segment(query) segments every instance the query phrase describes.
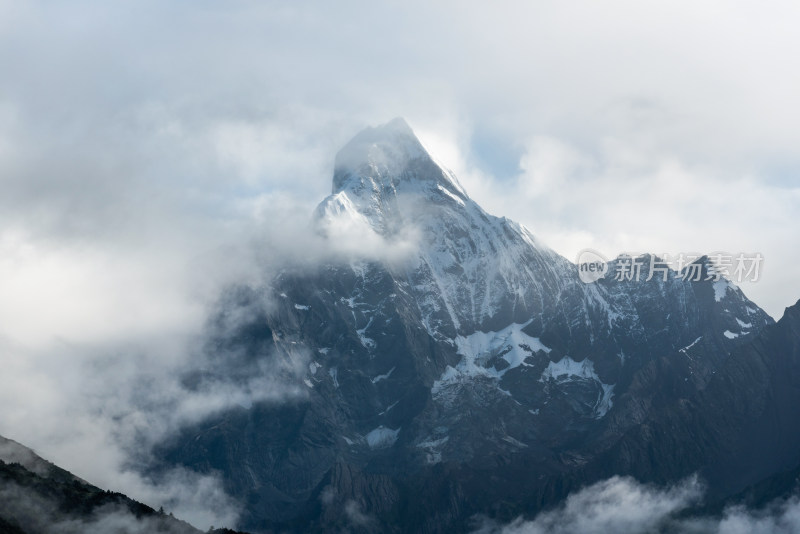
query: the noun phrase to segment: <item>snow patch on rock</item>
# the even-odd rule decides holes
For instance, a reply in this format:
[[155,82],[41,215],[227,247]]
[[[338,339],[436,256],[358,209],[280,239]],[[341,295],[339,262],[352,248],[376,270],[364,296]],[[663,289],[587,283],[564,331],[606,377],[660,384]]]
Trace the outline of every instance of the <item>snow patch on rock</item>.
[[604,384],[595,371],[593,362],[587,358],[579,362],[567,356],[556,362],[551,361],[544,370],[539,380],[542,382],[553,381],[557,384],[562,384],[570,381],[581,380],[591,380],[599,384],[602,390],[593,409],[595,419],[600,418],[606,415],[613,405],[613,400],[614,384]]
[[726,278],[721,278],[713,283],[714,297],[716,302],[720,302],[724,298],[727,291],[731,284]]
[[371,382],[374,384],[389,378],[395,369],[395,367],[392,367],[387,373],[379,375],[371,379]]
[[[448,366],[438,381],[433,384],[432,393],[437,394],[445,385],[477,377],[484,377],[499,379],[508,371],[519,366],[530,366],[523,360],[539,351],[548,353],[552,350],[543,344],[537,337],[530,336],[522,331],[530,322],[522,324],[512,324],[504,329],[496,332],[476,332],[467,336],[457,336],[454,341],[456,345],[458,354],[462,356],[461,361],[454,367]],[[499,356],[507,362],[508,366],[501,370],[496,369],[490,362]]]
[[381,425],[368,433],[365,437],[365,439],[370,449],[379,449],[391,447],[396,441],[401,428],[393,429]]

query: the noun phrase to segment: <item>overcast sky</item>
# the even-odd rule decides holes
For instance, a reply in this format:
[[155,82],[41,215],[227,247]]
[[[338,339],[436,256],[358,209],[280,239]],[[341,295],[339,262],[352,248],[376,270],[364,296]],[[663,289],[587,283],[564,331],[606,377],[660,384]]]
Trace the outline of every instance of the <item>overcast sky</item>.
[[[581,1],[491,2],[234,2],[189,1],[60,2],[0,0],[0,345],[3,349],[6,412],[0,416],[0,432],[30,441],[86,475],[99,475],[108,465],[87,466],[59,451],[50,426],[29,424],[70,396],[48,372],[70,354],[104,354],[121,346],[158,344],[160,350],[200,328],[207,303],[225,281],[257,276],[261,264],[284,251],[292,233],[330,190],[334,154],[356,131],[403,115],[437,159],[455,171],[470,195],[493,214],[507,216],[528,226],[540,239],[573,261],[579,250],[590,246],[610,257],[622,252],[760,252],[765,258],[760,282],[743,287],[748,295],[777,319],[800,295],[797,215],[800,211],[800,31],[800,4],[795,2]],[[87,431],[75,443],[109,443],[106,427]],[[23,403],[21,390],[37,393],[39,386],[48,390],[44,404]]]

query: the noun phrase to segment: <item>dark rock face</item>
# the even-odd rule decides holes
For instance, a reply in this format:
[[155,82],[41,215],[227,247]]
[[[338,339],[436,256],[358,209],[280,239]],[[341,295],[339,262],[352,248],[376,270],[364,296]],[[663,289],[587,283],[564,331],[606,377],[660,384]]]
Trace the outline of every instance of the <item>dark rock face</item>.
[[[468,197],[453,175],[436,165],[402,120],[359,134],[337,157],[333,194],[321,203],[314,216],[320,232],[333,240],[342,226],[361,228],[363,235],[390,250],[414,234],[414,245],[407,254],[341,259],[316,266],[285,270],[265,288],[234,287],[221,301],[207,352],[221,356],[206,373],[186,380],[195,384],[223,376],[239,380],[257,372],[264,361],[279,361],[304,394],[282,403],[260,403],[223,413],[194,427],[163,448],[164,461],[223,473],[228,491],[246,505],[242,528],[257,531],[285,529],[301,532],[335,530],[446,532],[467,528],[470,517],[479,513],[507,520],[561,500],[571,489],[613,474],[633,475],[644,480],[669,481],[701,469],[722,496],[799,462],[800,429],[793,422],[797,397],[797,330],[786,317],[778,326],[732,284],[716,278],[708,258],[697,259],[698,281],[670,272],[666,280],[616,280],[613,274],[621,258],[610,263],[609,275],[591,285],[580,282],[577,267],[536,240],[523,226],[487,214]],[[770,457],[733,469],[758,451]],[[641,257],[644,274],[655,258]]]
[[787,496],[796,486],[797,472],[800,467],[800,431],[798,427],[798,408],[800,400],[800,303],[788,309],[778,324],[766,326],[756,338],[714,358],[708,354],[710,349],[701,344],[651,363],[636,374],[635,380],[608,419],[607,425],[595,446],[614,443],[587,466],[586,472],[597,478],[620,472],[633,474],[642,481],[671,482],[696,471],[709,483],[709,503],[728,502],[731,496],[744,495],[748,504],[760,506],[773,499]]
[[708,478],[723,492],[738,491],[761,480],[765,473],[779,473],[796,469],[800,464],[800,428],[798,414],[800,403],[800,304],[787,309],[778,324],[767,328],[752,342],[732,352],[726,364],[708,385],[699,401],[707,405],[706,420],[717,419],[734,423],[727,429],[725,453],[707,468]]

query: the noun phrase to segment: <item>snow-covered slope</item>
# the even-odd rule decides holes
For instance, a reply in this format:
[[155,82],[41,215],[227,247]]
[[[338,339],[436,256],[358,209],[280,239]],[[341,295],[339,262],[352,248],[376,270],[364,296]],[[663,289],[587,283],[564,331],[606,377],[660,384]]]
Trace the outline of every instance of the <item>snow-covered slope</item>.
[[320,227],[365,224],[389,242],[399,236],[418,235],[417,252],[412,262],[402,265],[404,272],[393,269],[393,275],[405,278],[418,304],[427,330],[438,339],[452,339],[457,334],[470,334],[481,328],[499,325],[513,319],[529,320],[532,312],[541,314],[541,295],[543,291],[558,291],[553,285],[566,278],[571,265],[536,240],[527,229],[506,219],[487,215],[466,193],[452,173],[436,164],[401,118],[381,127],[368,129],[356,136],[337,156],[332,195],[321,203],[316,214]]
[[[417,319],[433,339],[454,350],[460,359],[455,365],[448,365],[432,386],[434,398],[440,397],[447,385],[458,385],[473,377],[493,378],[497,383],[518,366],[541,367],[524,361],[537,355],[525,342],[513,341],[504,350],[505,365],[484,349],[479,357],[464,339],[503,339],[516,327],[516,335],[539,342],[541,336],[553,340],[555,353],[539,358],[580,362],[587,359],[598,364],[597,384],[607,389],[626,378],[625,364],[635,368],[643,362],[630,360],[654,342],[671,351],[688,343],[701,317],[693,315],[699,293],[711,287],[714,306],[720,306],[724,299],[739,303],[736,310],[750,307],[741,292],[727,299],[727,281],[693,284],[672,271],[666,281],[616,283],[612,278],[588,285],[578,278],[576,266],[536,239],[528,229],[508,219],[489,215],[469,197],[453,173],[439,166],[401,118],[360,133],[337,154],[332,194],[316,208],[316,222],[321,232],[336,235],[332,228],[351,225],[366,227],[390,244],[412,234],[418,237],[410,260],[380,266],[415,308]],[[355,329],[367,349],[375,351],[381,348],[373,342],[381,336],[380,309],[360,306],[367,322]],[[759,309],[755,322],[762,327],[769,319]],[[721,342],[737,338],[720,330]],[[734,319],[751,323],[749,314]],[[653,258],[643,258],[645,268]],[[675,309],[676,313],[660,313],[666,309]]]

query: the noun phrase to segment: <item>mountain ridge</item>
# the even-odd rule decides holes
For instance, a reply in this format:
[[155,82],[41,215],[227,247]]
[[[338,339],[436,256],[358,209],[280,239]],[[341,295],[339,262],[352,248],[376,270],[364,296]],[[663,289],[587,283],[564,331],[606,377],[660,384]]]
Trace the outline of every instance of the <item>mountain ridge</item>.
[[[228,491],[247,506],[242,526],[251,530],[351,528],[354,509],[384,529],[443,533],[464,526],[472,514],[514,515],[552,503],[599,474],[597,461],[625,462],[619,447],[651,418],[656,420],[685,394],[705,388],[737,347],[750,343],[773,320],[732,284],[717,289],[704,262],[697,281],[673,271],[647,282],[606,277],[587,285],[580,280],[577,266],[539,242],[526,228],[505,218],[489,215],[424,151],[405,122],[392,121],[389,127],[370,129],[354,137],[335,167],[332,192],[314,212],[315,223],[330,240],[340,235],[324,228],[346,223],[360,224],[388,241],[413,227],[418,242],[403,262],[347,257],[300,270],[286,269],[261,287],[238,286],[222,297],[211,323],[208,358],[219,363],[208,377],[259,373],[258,361],[279,361],[301,372],[284,377],[305,389],[306,395],[283,404],[261,404],[226,412],[185,430],[159,453],[166,463],[222,473]],[[627,453],[627,471],[647,477],[646,437],[628,440],[637,454]],[[651,400],[643,385],[659,375],[669,384],[663,400]],[[245,322],[226,329],[224,316],[245,316]],[[706,451],[678,465],[700,467]],[[641,389],[642,404],[629,397],[631,390]],[[488,492],[479,480],[499,481]],[[655,259],[648,255],[643,268]]]
[[[120,493],[102,490],[39,456],[32,450],[15,441],[0,436],[0,534],[76,534],[118,532],[128,534],[143,534],[147,532],[162,532],[166,534],[200,534],[201,531],[161,510],[157,511]],[[234,530],[213,528],[206,531],[210,534],[237,534]]]

